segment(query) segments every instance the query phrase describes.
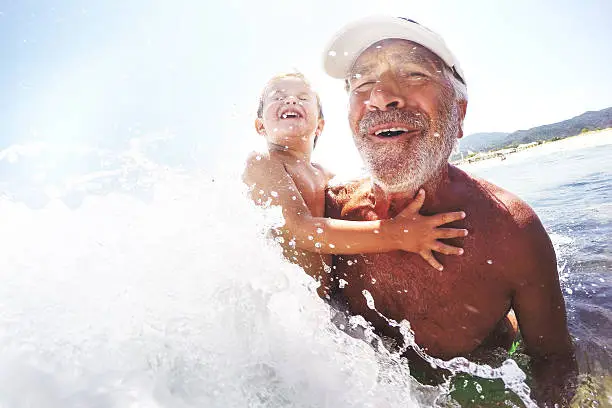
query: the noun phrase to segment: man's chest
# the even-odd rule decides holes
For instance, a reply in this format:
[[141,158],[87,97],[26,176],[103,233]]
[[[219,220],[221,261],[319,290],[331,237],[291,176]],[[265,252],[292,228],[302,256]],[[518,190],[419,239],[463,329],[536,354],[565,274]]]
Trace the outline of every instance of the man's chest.
[[468,353],[484,339],[507,312],[511,304],[511,288],[506,278],[505,255],[495,250],[495,238],[485,234],[482,238],[470,237],[462,244],[467,253],[461,257],[436,255],[446,268],[442,271],[437,271],[422,260],[419,255],[400,251],[378,254],[367,254],[355,256],[337,256],[335,264],[336,277],[345,281],[343,293],[349,304],[352,313],[363,315],[382,331],[386,330],[386,322],[368,307],[363,292],[368,291],[373,298],[377,311],[386,317],[398,321],[405,319],[410,321],[416,334],[417,342],[439,353]]

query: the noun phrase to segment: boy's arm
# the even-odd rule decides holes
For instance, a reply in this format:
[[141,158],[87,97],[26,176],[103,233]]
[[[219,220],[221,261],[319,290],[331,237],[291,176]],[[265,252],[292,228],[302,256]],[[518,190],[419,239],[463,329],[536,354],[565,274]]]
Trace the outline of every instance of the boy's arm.
[[[415,212],[410,218],[400,216],[390,220],[364,221],[351,221],[312,216],[293,180],[282,163],[271,159],[253,155],[249,158],[243,178],[244,182],[251,188],[251,196],[254,202],[261,205],[281,205],[285,223],[284,228],[295,241],[295,245],[302,249],[318,253],[337,254],[379,253],[397,250],[405,250],[419,253],[435,267],[440,270],[441,266],[431,255],[431,249],[448,254],[460,254],[463,250],[443,244],[436,239],[464,236],[466,230],[435,228],[439,225],[463,218],[459,213],[450,213],[427,217],[419,216],[417,206],[406,209]],[[424,236],[429,240],[426,246]]]
[[384,252],[399,249],[401,236],[397,233],[397,228],[384,221],[352,221],[338,220],[321,217],[313,217],[302,197],[293,180],[281,162],[259,155],[250,155],[243,176],[243,180],[250,188],[250,194],[253,201],[259,205],[281,205],[285,223],[283,227],[295,241],[296,247],[313,252],[329,254],[337,253],[346,254],[352,254],[372,252]]

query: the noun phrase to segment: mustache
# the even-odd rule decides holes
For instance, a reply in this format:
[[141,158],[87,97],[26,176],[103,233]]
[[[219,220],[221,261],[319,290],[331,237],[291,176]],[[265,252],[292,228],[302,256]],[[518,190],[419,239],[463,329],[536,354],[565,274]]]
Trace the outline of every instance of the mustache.
[[429,131],[431,122],[430,118],[425,112],[405,111],[396,109],[392,109],[387,111],[369,111],[364,114],[363,118],[359,121],[358,130],[361,135],[366,135],[369,133],[369,129],[378,125],[391,122],[403,123],[411,127],[420,128],[426,131]]

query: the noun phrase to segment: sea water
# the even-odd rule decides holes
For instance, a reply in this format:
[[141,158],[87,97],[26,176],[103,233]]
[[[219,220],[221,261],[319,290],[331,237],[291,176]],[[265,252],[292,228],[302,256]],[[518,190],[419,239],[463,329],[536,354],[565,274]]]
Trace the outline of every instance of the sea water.
[[[358,317],[347,324],[363,326],[364,339],[352,338],[330,321],[334,311],[316,295],[316,284],[296,266],[283,261],[279,247],[265,238],[265,231],[280,220],[279,211],[256,209],[247,201],[236,171],[216,174],[185,172],[158,165],[144,157],[112,158],[113,166],[53,180],[41,174],[48,146],[15,146],[0,153],[3,172],[0,206],[2,255],[0,259],[0,407],[379,407],[432,406],[447,403],[448,384],[438,387],[423,387],[413,380],[397,353],[387,349]],[[593,341],[602,356],[595,357],[604,371],[611,336],[599,325],[609,322],[609,244],[603,239],[584,255],[579,233],[572,235],[568,225],[550,224],[559,207],[545,200],[537,202],[528,188],[524,195],[540,211],[558,249],[572,332]],[[524,390],[523,374],[511,360],[497,367],[481,366],[459,359],[448,362],[429,360],[457,371],[477,372],[484,377],[502,377],[509,386]],[[584,198],[571,220],[609,229],[609,199],[589,205]],[[591,320],[579,317],[583,303],[603,316]],[[100,153],[89,150],[69,153],[70,158]],[[594,216],[591,224],[581,215],[586,207]],[[390,322],[402,326],[408,339],[412,339],[406,322]],[[568,166],[550,155],[551,165]],[[583,176],[579,171],[567,182],[574,183]],[[594,267],[583,271],[583,260]],[[492,178],[505,173],[500,166]],[[551,197],[559,190],[552,186]]]

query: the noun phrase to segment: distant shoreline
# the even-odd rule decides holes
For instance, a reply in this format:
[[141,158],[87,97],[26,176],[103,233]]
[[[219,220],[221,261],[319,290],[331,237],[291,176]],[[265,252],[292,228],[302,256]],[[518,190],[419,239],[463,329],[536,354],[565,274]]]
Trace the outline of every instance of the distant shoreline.
[[575,135],[556,139],[546,140],[542,140],[526,144],[523,144],[516,147],[506,148],[477,153],[461,159],[451,161],[451,164],[456,165],[462,165],[474,163],[497,158],[503,161],[510,155],[529,149],[547,144],[581,138],[587,136],[591,136],[598,133],[611,131],[612,128],[608,128],[604,129],[594,130]]

